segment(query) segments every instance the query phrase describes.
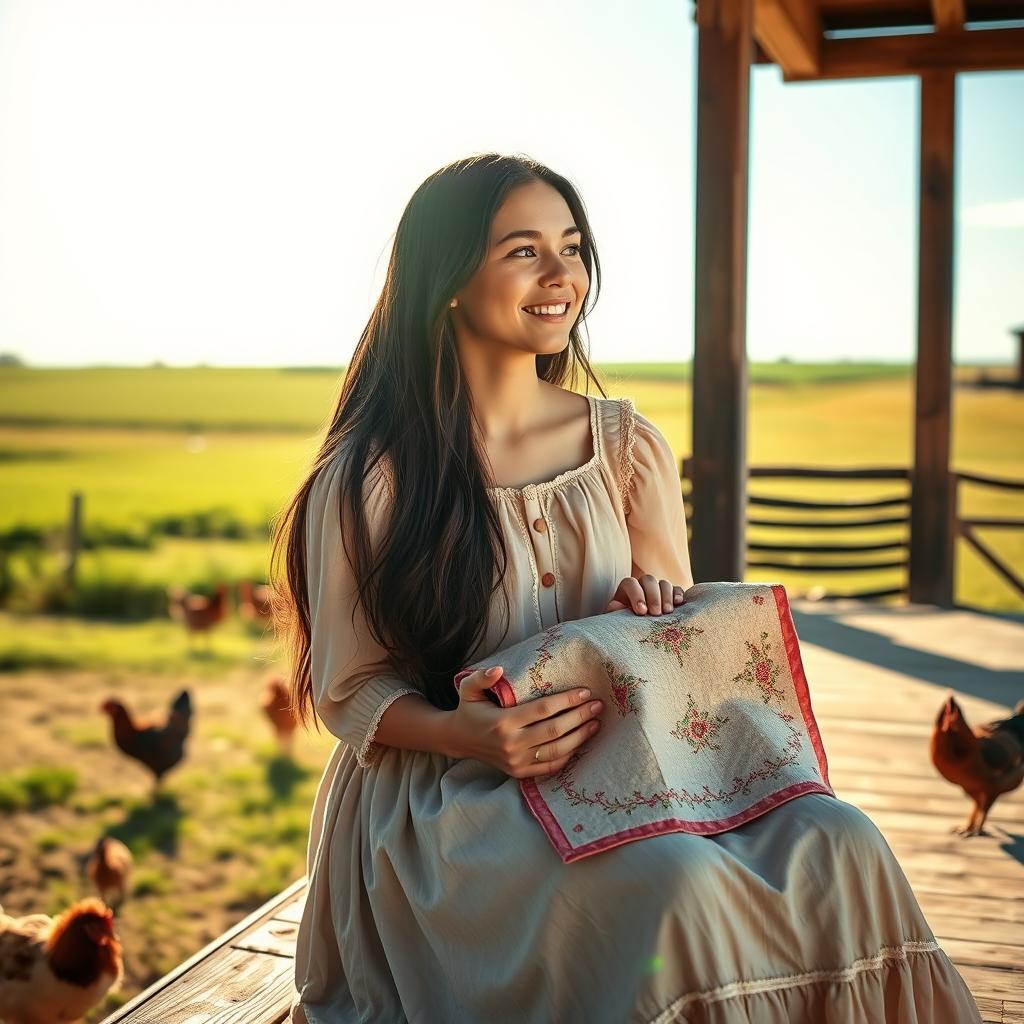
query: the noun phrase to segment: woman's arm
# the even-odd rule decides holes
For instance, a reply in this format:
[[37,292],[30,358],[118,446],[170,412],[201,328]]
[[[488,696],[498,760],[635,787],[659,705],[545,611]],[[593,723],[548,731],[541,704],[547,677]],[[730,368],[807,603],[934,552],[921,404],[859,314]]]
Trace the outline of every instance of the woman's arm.
[[437,753],[453,758],[464,756],[454,748],[449,728],[451,712],[438,709],[422,696],[415,694],[406,694],[397,698],[386,708],[377,725],[374,737],[375,743],[411,750]]

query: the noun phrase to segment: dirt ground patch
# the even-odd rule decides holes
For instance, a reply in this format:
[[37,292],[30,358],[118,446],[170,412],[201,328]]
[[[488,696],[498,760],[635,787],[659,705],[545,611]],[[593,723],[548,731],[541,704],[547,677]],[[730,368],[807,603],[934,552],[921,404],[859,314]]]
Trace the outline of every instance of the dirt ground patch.
[[[45,673],[29,672],[0,676],[0,702],[5,729],[0,751],[0,778],[10,786],[28,770],[71,770],[70,792],[57,802],[0,812],[0,900],[7,914],[55,913],[92,891],[82,869],[98,836],[111,833],[129,846],[135,858],[132,892],[118,913],[116,929],[124,948],[126,976],[121,991],[98,1008],[88,1020],[98,1020],[209,942],[304,872],[309,812],[321,770],[335,741],[328,733],[297,733],[293,759],[282,755],[258,703],[266,669],[235,669],[216,679],[205,675],[149,676],[94,672]],[[103,699],[114,695],[139,715],[163,714],[176,694],[188,687],[195,710],[185,760],[166,776],[160,795],[152,794],[152,780],[145,768],[121,754],[110,738],[110,720],[98,710]]]

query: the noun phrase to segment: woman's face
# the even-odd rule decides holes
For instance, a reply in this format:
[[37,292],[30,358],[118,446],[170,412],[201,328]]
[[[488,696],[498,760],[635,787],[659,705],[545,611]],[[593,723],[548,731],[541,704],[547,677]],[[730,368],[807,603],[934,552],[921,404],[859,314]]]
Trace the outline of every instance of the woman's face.
[[[557,353],[567,346],[570,330],[578,317],[589,286],[589,277],[580,254],[581,234],[562,195],[548,183],[536,181],[514,187],[492,219],[488,250],[481,266],[457,296],[458,306],[449,310],[458,334],[484,342],[494,342],[537,354]],[[565,315],[557,319],[533,315],[525,307],[566,304]],[[535,237],[519,232],[537,232]]]

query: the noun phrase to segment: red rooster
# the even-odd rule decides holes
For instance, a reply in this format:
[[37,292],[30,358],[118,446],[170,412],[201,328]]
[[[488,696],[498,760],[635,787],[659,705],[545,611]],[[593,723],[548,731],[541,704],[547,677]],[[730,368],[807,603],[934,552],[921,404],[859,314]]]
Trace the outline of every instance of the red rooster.
[[16,919],[5,915],[0,907],[0,1019],[8,1024],[51,1024],[58,1021],[79,1021],[122,981],[123,975],[121,944],[113,929],[113,912],[100,900],[91,896],[74,904],[56,919],[40,913]]
[[198,633],[206,634],[208,643],[210,631],[227,616],[228,604],[228,586],[222,582],[217,587],[213,596],[209,597],[199,594],[191,593],[178,586],[168,587],[168,605],[171,616],[184,623],[190,640]]
[[128,847],[116,838],[105,835],[99,839],[86,863],[86,874],[106,903],[115,909],[123,902],[127,894],[128,882],[133,866],[133,857]]
[[1019,787],[1024,779],[1024,700],[1018,702],[1011,717],[993,721],[972,730],[968,725],[957,702],[951,695],[939,711],[930,742],[931,760],[941,775],[952,783],[961,787],[975,803],[964,825],[955,827],[953,831],[964,837],[988,834],[983,829],[988,812],[998,797]]
[[272,725],[282,749],[289,756],[292,749],[293,735],[299,723],[298,719],[291,705],[291,696],[285,680],[277,675],[267,680],[261,700],[261,707]]
[[192,711],[189,690],[183,690],[172,703],[168,717],[163,722],[134,720],[123,704],[108,698],[99,709],[112,718],[114,742],[122,752],[145,765],[154,776],[154,792],[158,789],[163,775],[181,761],[185,752],[185,744],[189,734]]

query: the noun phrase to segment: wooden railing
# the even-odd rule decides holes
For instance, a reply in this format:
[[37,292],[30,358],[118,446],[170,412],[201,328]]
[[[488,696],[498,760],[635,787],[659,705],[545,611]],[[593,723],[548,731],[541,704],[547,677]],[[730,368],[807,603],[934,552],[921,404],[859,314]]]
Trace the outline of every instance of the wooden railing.
[[[748,468],[748,479],[783,479],[873,481],[895,481],[900,487],[898,492],[881,498],[836,500],[787,498],[748,492],[748,528],[836,532],[883,526],[907,527],[902,537],[879,542],[855,543],[747,542],[747,569],[771,569],[820,574],[830,574],[891,569],[905,569],[909,567],[910,477],[908,469],[897,467],[847,468],[752,466]],[[905,579],[900,585],[884,588],[838,591],[816,587],[815,596],[832,599],[841,598],[875,599],[893,596],[907,596],[908,584]],[[883,551],[896,552],[896,557],[865,559],[833,559],[837,555],[864,555]],[[792,510],[800,516],[778,517],[757,514],[756,509]],[[692,494],[691,458],[687,456],[682,465],[682,478],[690,481]],[[858,514],[854,518],[833,519],[821,514],[835,511]],[[878,515],[881,509],[893,509],[896,514]]]
[[[781,479],[867,481],[893,481],[899,484],[899,493],[868,499],[826,500],[788,498],[748,492],[747,527],[808,531],[846,531],[877,527],[906,527],[904,535],[891,540],[857,543],[748,542],[747,551],[764,557],[746,557],[746,568],[827,574],[893,569],[909,570],[911,472],[905,467],[870,467],[854,468],[750,466],[747,479]],[[1024,493],[1024,481],[998,478],[952,470],[950,476],[953,492],[954,557],[956,538],[961,537],[1020,595],[1024,596],[1024,580],[975,535],[974,528],[1024,528],[1023,518],[963,518],[959,512],[959,489],[963,482]],[[905,577],[900,586],[844,591],[814,587],[816,597],[827,599],[847,598],[872,599],[894,596],[907,597],[910,582]],[[688,520],[692,522],[692,456],[682,459],[681,479],[690,485],[683,498]],[[876,554],[880,552],[898,552],[896,558],[829,560],[835,556]],[[803,514],[791,518],[749,513],[751,509],[784,509]],[[820,514],[836,511],[852,514],[837,520]],[[881,514],[881,510],[892,510],[893,514]]]
[[1020,596],[1024,597],[1024,581],[1002,560],[975,535],[974,528],[1024,528],[1024,518],[1017,517],[1001,518],[964,518],[959,514],[961,485],[967,483],[1024,493],[1024,481],[1003,479],[977,474],[954,471],[955,484],[954,491],[954,512],[956,536],[964,539]]

